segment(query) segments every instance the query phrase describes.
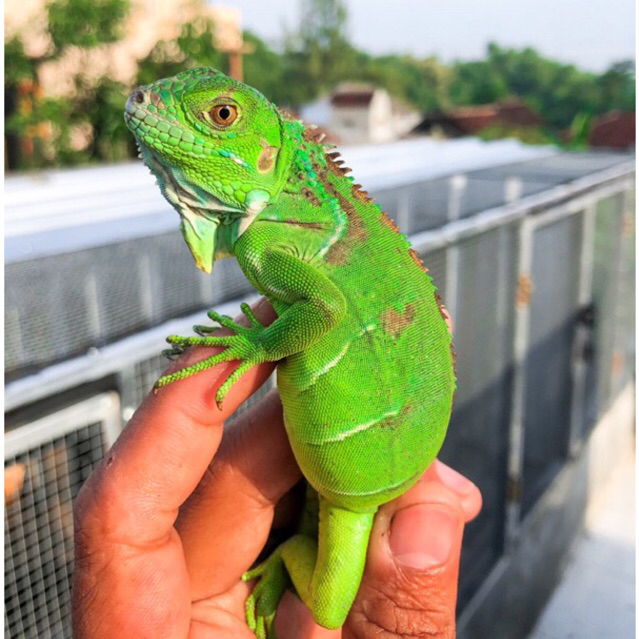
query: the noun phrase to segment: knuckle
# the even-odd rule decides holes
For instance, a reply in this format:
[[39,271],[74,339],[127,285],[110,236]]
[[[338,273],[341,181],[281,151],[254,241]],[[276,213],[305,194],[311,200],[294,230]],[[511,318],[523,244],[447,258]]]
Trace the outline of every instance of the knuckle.
[[360,591],[348,621],[349,636],[353,639],[425,639],[453,639],[455,635],[455,604],[448,599],[441,589],[424,583],[428,578],[420,578],[405,580],[401,584],[396,580],[391,580],[383,584],[363,585]]

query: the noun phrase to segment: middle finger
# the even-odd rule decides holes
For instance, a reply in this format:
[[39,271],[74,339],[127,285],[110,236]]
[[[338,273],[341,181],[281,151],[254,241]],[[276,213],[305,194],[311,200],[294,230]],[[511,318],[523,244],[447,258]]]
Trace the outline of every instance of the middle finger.
[[251,565],[265,544],[271,526],[275,504],[299,479],[300,473],[291,451],[283,424],[281,403],[275,390],[268,395],[225,431],[220,447],[197,488],[181,509],[176,526],[182,541],[185,559],[191,582],[191,596],[194,601],[220,594],[228,590]]

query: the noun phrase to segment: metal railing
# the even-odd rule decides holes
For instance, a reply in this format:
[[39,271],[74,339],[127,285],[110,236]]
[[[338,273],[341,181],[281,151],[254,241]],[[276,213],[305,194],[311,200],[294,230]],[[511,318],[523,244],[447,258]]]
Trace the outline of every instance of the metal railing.
[[20,638],[71,637],[70,601],[73,558],[73,523],[72,504],[81,486],[115,440],[120,431],[120,412],[117,394],[112,392],[97,396],[32,422],[5,435],[5,480],[8,469],[23,479],[8,495],[5,483],[5,519],[4,534],[5,566],[4,573],[5,595],[4,637]]
[[[568,458],[577,455],[597,418],[632,375],[634,263],[633,232],[634,159],[525,196],[527,185],[507,173],[500,183],[503,204],[474,214],[462,206],[469,186],[467,175],[455,175],[446,179],[446,224],[420,231],[420,199],[406,197],[406,187],[380,192],[380,198],[426,264],[454,319],[458,377],[456,402],[442,458],[478,483],[484,498],[484,510],[465,535],[460,588],[460,609],[467,604],[520,533],[523,520]],[[125,424],[166,365],[159,355],[166,334],[188,332],[193,324],[206,321],[203,310],[91,350],[89,354],[57,364],[6,385],[6,409],[18,412],[25,406],[92,383],[107,384],[118,396],[121,424]],[[5,604],[5,632],[8,637],[46,636],[17,625],[15,610],[43,606],[48,597],[66,597],[63,585],[44,594],[16,586]],[[22,565],[37,564],[40,548],[37,535],[21,545]],[[23,533],[15,515],[6,517],[5,537],[18,540]],[[215,305],[223,313],[235,315],[241,299]],[[17,560],[5,565],[5,581],[16,583]],[[43,441],[31,442],[25,435],[24,453],[38,450]],[[5,456],[5,466],[21,462],[14,451]],[[110,438],[101,437],[96,449],[101,455]],[[79,433],[92,421],[74,419]],[[59,551],[69,553],[65,537]],[[35,579],[46,578],[44,567]],[[260,394],[274,384],[271,378]],[[45,621],[28,627],[43,628]],[[52,432],[51,443],[60,438]]]

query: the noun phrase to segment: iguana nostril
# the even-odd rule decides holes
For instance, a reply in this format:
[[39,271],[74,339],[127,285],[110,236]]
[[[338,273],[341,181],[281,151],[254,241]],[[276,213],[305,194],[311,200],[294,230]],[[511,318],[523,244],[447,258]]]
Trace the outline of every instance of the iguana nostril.
[[138,104],[142,104],[146,101],[145,94],[139,89],[134,92],[133,97],[133,101]]

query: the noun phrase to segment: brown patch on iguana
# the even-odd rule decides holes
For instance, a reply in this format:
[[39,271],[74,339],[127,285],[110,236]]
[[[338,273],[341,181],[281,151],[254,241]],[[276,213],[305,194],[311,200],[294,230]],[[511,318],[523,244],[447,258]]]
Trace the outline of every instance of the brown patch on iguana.
[[414,403],[410,402],[402,407],[398,414],[386,418],[379,422],[378,427],[386,429],[397,429],[404,425],[408,416],[414,407]]
[[457,365],[456,354],[454,348],[453,342],[451,340],[450,347],[453,369],[455,376],[457,376]]
[[334,243],[329,249],[325,257],[327,263],[333,265],[338,266],[346,264],[351,253],[351,247],[342,238]]
[[348,227],[344,235],[335,242],[329,249],[325,257],[327,263],[334,265],[342,265],[346,263],[356,245],[363,243],[368,239],[368,232],[363,220],[356,210],[355,206],[334,187],[327,178],[326,173],[320,173],[318,177],[326,191],[332,195],[338,200],[341,210],[346,214],[348,221]]
[[321,206],[320,200],[314,192],[309,188],[305,187],[301,189],[301,194],[315,206]]
[[318,129],[314,129],[308,126],[305,126],[302,135],[305,140],[310,143],[313,144],[317,143],[317,137],[321,137],[321,133]]
[[349,222],[349,226],[346,238],[352,243],[364,243],[368,238],[368,232],[361,216],[360,216],[352,202],[351,202],[335,189],[334,188],[333,193],[338,199],[341,209],[346,213]]
[[415,317],[415,308],[414,304],[407,304],[404,308],[402,313],[392,308],[385,310],[380,317],[381,325],[384,331],[396,340],[401,334],[413,321]]

